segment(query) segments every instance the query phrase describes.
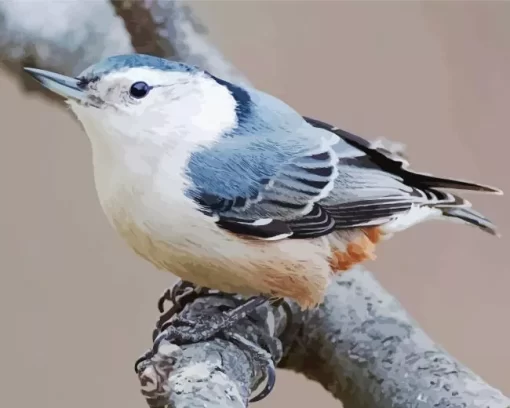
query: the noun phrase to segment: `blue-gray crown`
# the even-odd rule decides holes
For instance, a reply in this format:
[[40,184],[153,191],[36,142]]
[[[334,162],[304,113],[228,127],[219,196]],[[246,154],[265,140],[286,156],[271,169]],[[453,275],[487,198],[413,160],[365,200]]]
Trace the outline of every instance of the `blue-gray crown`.
[[191,73],[200,71],[201,70],[197,67],[185,64],[181,62],[173,61],[153,56],[141,54],[128,54],[124,55],[118,55],[107,58],[98,63],[91,66],[84,70],[79,76],[80,79],[87,82],[98,79],[112,72],[120,71],[131,68],[143,67],[152,68],[158,70],[168,71],[187,72]]

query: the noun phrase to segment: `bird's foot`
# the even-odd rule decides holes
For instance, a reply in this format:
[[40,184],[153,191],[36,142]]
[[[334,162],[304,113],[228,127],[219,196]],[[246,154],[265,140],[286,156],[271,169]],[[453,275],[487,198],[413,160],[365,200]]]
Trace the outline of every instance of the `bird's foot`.
[[[249,314],[266,301],[265,297],[257,297],[244,302],[231,296],[237,307],[231,308],[226,307],[222,309],[223,313],[204,317],[192,320],[181,316],[175,316],[182,311],[187,304],[202,296],[214,295],[217,291],[195,286],[189,282],[179,281],[176,285],[165,291],[158,301],[158,308],[161,314],[153,335],[154,343],[152,349],[143,355],[135,364],[135,371],[140,372],[142,363],[151,359],[156,354],[160,344],[164,340],[177,344],[196,343],[210,339],[221,332],[225,338],[236,343],[251,356],[259,366],[263,374],[260,383],[265,382],[264,387],[251,398],[251,402],[260,401],[268,395],[274,387],[276,378],[275,361],[279,361],[283,355],[281,341],[267,334],[262,330],[257,330],[257,345],[234,332],[227,330],[244,317],[250,318]],[[269,301],[273,307],[285,306],[285,301],[281,299]],[[172,302],[172,307],[165,312],[165,305],[167,301]]]
[[[153,332],[153,341],[155,341],[158,335],[162,331],[162,327],[168,322],[177,314],[183,310],[186,305],[192,302],[198,297],[206,295],[211,291],[207,288],[196,286],[190,282],[179,280],[173,287],[166,290],[161,296],[158,301],[158,308],[160,315],[154,331]],[[172,305],[169,309],[165,311],[165,303],[170,301]]]
[[[156,354],[161,343],[164,340],[174,344],[180,345],[205,341],[219,334],[220,332],[233,326],[240,320],[244,318],[258,307],[266,302],[267,298],[261,296],[257,296],[249,299],[244,303],[228,311],[212,315],[197,316],[196,319],[192,320],[178,315],[170,320],[166,319],[164,323],[160,324],[155,333],[153,346],[150,350],[137,360],[135,364],[135,371],[140,374],[142,367],[142,363],[146,361],[150,361]],[[162,299],[168,295],[163,294]],[[174,309],[172,308],[165,315]],[[178,313],[173,310],[173,314]],[[163,320],[161,316],[160,322]]]

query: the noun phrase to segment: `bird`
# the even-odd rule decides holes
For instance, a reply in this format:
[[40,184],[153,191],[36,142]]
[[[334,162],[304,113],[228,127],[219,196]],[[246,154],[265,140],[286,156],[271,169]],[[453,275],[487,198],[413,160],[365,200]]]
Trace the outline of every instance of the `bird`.
[[498,236],[497,228],[488,218],[473,209],[469,201],[450,190],[503,194],[497,187],[413,171],[406,156],[399,151],[299,113],[287,103],[261,90],[227,81],[197,66],[144,54],[113,55],[94,64],[75,77],[30,67],[24,69],[45,87],[63,97],[81,124],[91,143],[95,185],[100,204],[110,224],[137,254],[154,265],[198,286],[246,296],[256,306],[269,299],[289,298],[306,310],[322,303],[329,284],[334,276],[375,257],[375,247],[397,233],[429,220],[457,221]]

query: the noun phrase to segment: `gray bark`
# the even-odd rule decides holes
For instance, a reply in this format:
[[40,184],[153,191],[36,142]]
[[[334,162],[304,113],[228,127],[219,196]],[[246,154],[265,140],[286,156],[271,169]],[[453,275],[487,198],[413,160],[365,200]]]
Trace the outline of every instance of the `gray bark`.
[[499,391],[489,386],[478,376],[457,361],[428,337],[408,315],[399,303],[377,283],[372,274],[362,268],[355,268],[334,281],[329,290],[324,305],[304,316],[301,331],[287,355],[279,366],[303,373],[309,378],[319,382],[348,407],[492,407],[510,407],[510,400]]
[[[325,302],[320,308],[304,313],[292,304],[292,320],[287,322],[287,314],[268,306],[259,308],[255,321],[245,319],[221,339],[180,347],[163,343],[156,357],[141,375],[142,392],[151,406],[192,407],[246,407],[251,390],[261,381],[263,367],[254,353],[239,346],[239,341],[244,338],[261,346],[265,335],[280,339],[283,346],[283,356],[273,355],[280,368],[294,370],[321,384],[348,407],[510,407],[510,400],[452,357],[431,340],[406,313],[396,300],[381,287],[370,273],[361,268],[356,268],[335,279],[329,290]],[[105,1],[84,2],[77,0],[62,2],[19,2],[0,0],[0,54],[3,64],[25,84],[27,89],[41,91],[40,87],[28,81],[20,69],[22,65],[31,65],[73,75],[105,56],[135,51],[176,58],[201,66],[219,76],[236,82],[247,83],[246,79],[208,42],[205,27],[198,22],[189,8],[180,1],[114,1],[113,6]],[[208,311],[213,312],[221,304],[229,302],[228,298],[198,298],[182,312],[193,316]],[[48,25],[44,22],[58,13],[63,24]]]

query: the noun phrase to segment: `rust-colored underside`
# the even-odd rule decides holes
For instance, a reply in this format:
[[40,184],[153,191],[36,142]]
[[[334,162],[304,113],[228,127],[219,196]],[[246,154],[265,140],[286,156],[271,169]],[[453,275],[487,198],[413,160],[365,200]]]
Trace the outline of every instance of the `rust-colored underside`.
[[330,264],[333,271],[337,272],[346,271],[355,265],[368,260],[372,260],[376,258],[374,252],[376,244],[381,240],[382,233],[379,227],[362,228],[363,234],[352,242],[348,243],[345,251],[335,250],[332,253]]

